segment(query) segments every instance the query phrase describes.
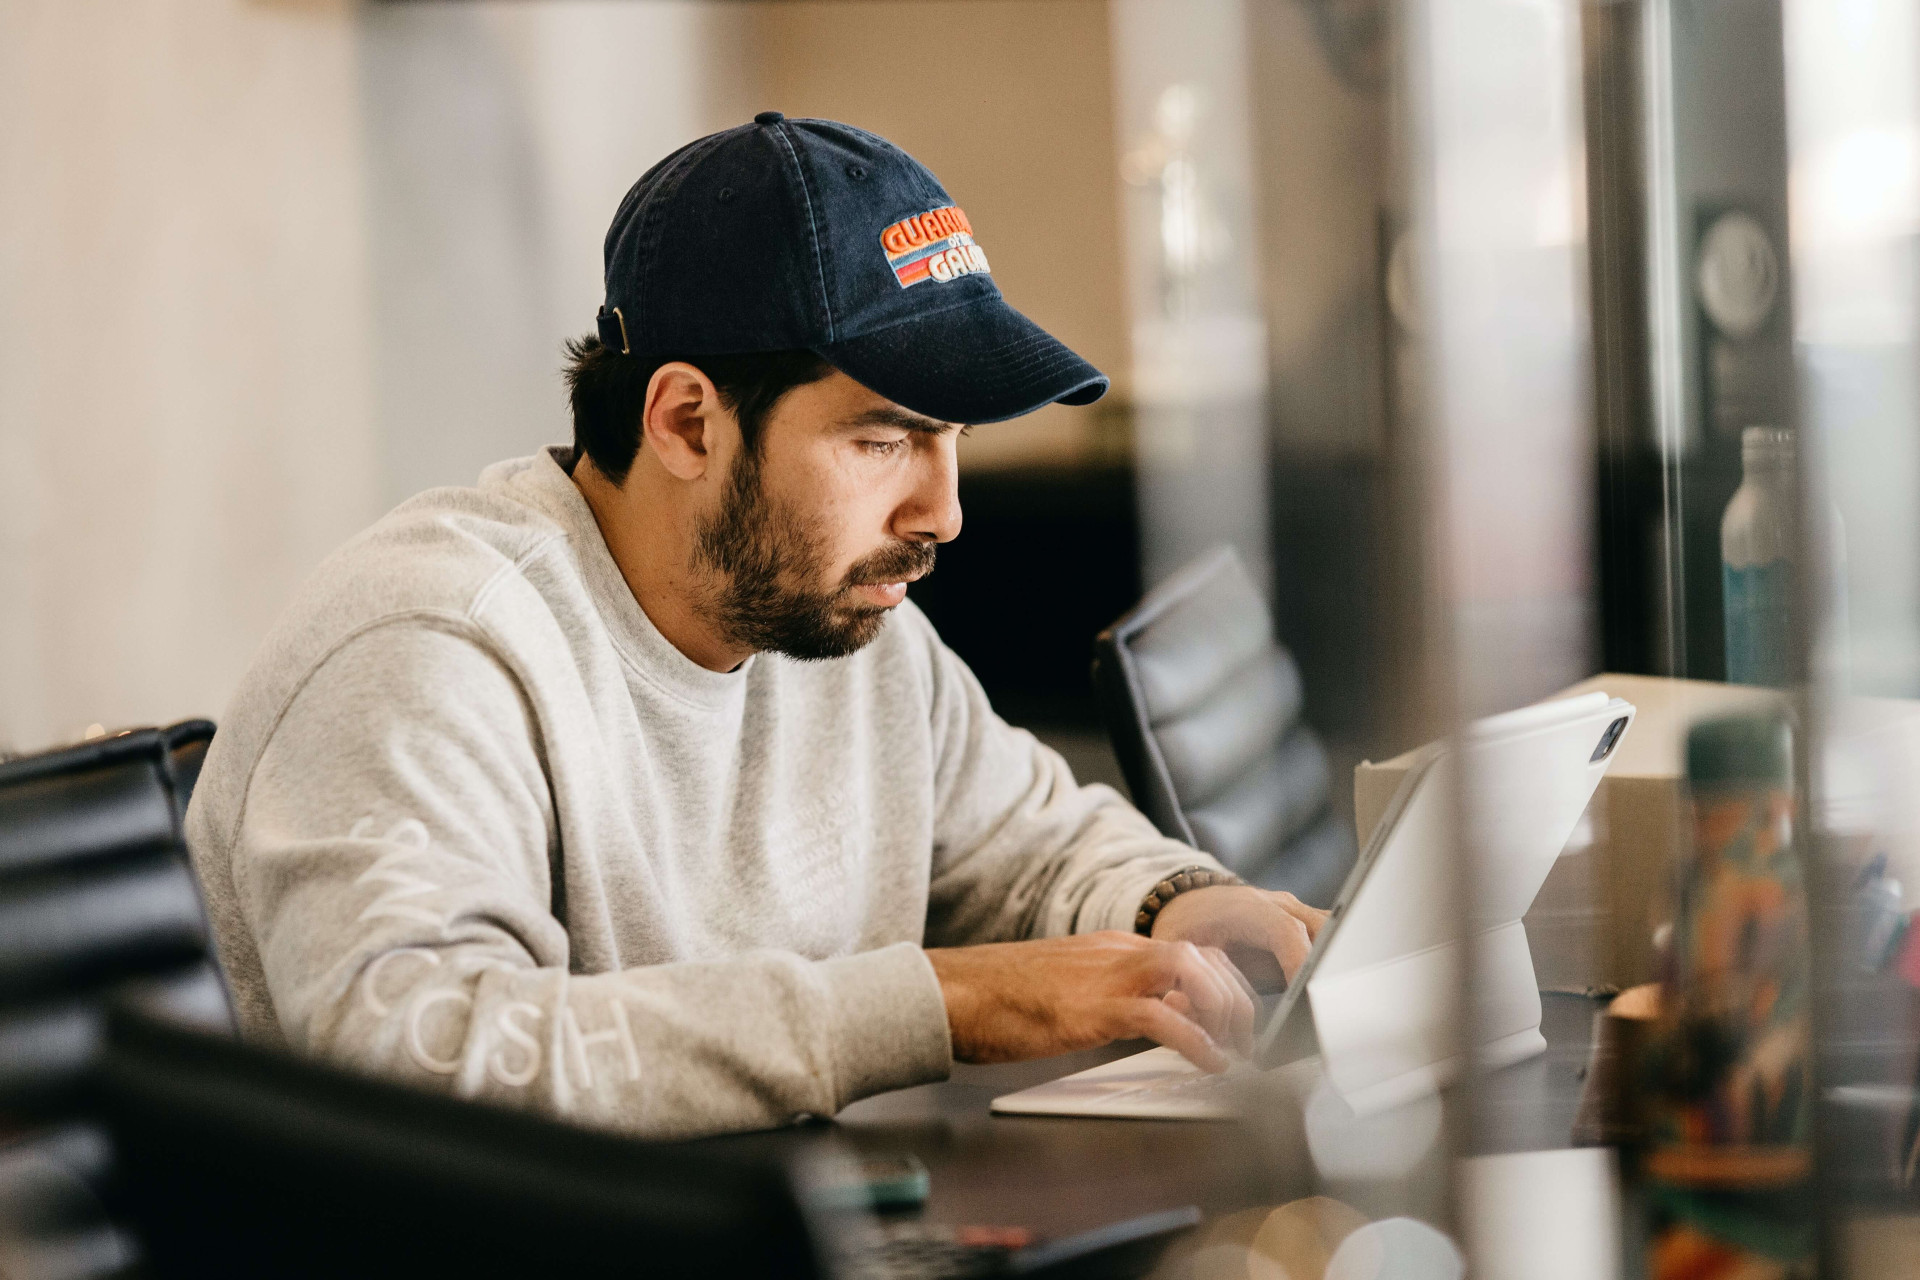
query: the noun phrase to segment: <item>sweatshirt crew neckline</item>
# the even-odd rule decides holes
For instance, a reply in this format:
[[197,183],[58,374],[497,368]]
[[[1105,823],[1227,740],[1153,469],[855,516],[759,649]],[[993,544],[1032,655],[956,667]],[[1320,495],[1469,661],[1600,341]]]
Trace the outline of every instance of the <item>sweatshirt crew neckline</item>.
[[690,659],[658,630],[633,593],[605,541],[591,508],[567,469],[572,457],[571,446],[550,445],[531,457],[489,467],[479,482],[482,489],[499,484],[558,523],[581,569],[582,578],[617,650],[637,673],[670,696],[701,708],[719,710],[743,698],[749,674],[762,655],[754,654],[728,672],[715,672]]

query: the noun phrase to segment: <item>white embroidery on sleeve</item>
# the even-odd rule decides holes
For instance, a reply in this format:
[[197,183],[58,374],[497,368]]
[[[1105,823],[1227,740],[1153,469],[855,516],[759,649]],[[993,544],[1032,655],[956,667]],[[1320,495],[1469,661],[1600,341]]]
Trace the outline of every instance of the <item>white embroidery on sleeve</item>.
[[458,1071],[462,1061],[458,1054],[451,1059],[439,1059],[432,1056],[422,1042],[422,1025],[426,1011],[442,1003],[457,1002],[463,1004],[470,1013],[473,1005],[472,996],[458,988],[443,988],[424,994],[414,1001],[409,1010],[406,1038],[409,1055],[423,1069],[435,1074],[450,1075]]
[[640,1061],[625,1008],[622,1002],[616,999],[607,1002],[614,1026],[591,1033],[584,1033],[574,1009],[570,1004],[563,1011],[562,1020],[578,1074],[584,1088],[592,1088],[594,1077],[587,1053],[588,1048],[607,1042],[615,1043],[622,1049],[627,1079],[632,1082],[640,1076]]
[[393,1010],[378,993],[378,979],[387,964],[399,957],[411,956],[423,959],[430,968],[441,964],[441,957],[431,950],[420,948],[400,948],[382,954],[369,963],[363,973],[361,984],[362,1003],[366,1010],[377,1018],[384,1018]]
[[525,1055],[525,1065],[516,1071],[506,1065],[506,1046],[497,1047],[488,1059],[488,1073],[500,1084],[522,1088],[533,1081],[539,1073],[542,1057],[541,1045],[530,1032],[517,1021],[515,1017],[528,1017],[536,1022],[545,1016],[537,1005],[516,1000],[501,1008],[496,1018],[497,1031],[506,1040],[519,1047]]
[[[446,914],[407,900],[441,891],[442,886],[420,873],[431,840],[426,826],[417,819],[409,818],[396,822],[379,840],[397,845],[356,878],[355,884],[380,884],[389,886],[357,917],[362,922],[386,917],[428,925],[444,938],[449,924]],[[353,825],[348,838],[363,839],[372,838],[372,817],[363,817]]]

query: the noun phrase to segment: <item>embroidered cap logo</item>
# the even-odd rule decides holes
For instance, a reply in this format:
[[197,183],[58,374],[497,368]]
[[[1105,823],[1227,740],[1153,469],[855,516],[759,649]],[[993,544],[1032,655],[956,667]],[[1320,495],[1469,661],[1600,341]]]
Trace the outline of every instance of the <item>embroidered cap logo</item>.
[[948,205],[903,219],[885,228],[880,235],[883,250],[901,288],[908,288],[929,278],[942,283],[967,275],[990,272],[986,255],[973,238],[971,224],[959,206]]

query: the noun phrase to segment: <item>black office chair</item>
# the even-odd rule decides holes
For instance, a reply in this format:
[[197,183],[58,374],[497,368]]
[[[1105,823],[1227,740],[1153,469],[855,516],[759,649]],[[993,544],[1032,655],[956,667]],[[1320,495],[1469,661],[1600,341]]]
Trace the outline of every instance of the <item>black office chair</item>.
[[131,1239],[109,1221],[98,1201],[112,1166],[107,1139],[83,1114],[78,1098],[103,1046],[108,1001],[122,998],[152,1013],[219,1034],[231,1034],[234,1020],[224,985],[209,953],[209,930],[182,836],[185,807],[214,727],[204,720],[138,730],[0,764],[0,1273],[116,1276],[137,1253]]
[[1297,666],[1275,638],[1270,613],[1238,556],[1230,547],[1219,547],[1182,568],[1096,638],[1093,678],[1111,741],[1137,804],[1164,834],[1203,849],[1256,885],[1285,890],[1314,905],[1330,907],[1357,855],[1351,828],[1330,804],[1330,765],[1318,737],[1300,718],[1302,688]]
[[0,764],[0,1111],[24,1119],[58,1107],[100,1044],[105,994],[119,990],[203,1026],[232,1030],[232,1009],[209,950],[209,928],[183,840],[184,808],[214,726],[206,721],[192,721],[166,729],[142,729]]
[[634,1275],[809,1280],[826,1273],[826,1225],[803,1205],[794,1171],[777,1158],[710,1151],[696,1145],[643,1142],[555,1122],[537,1115],[435,1095],[123,1012],[113,1017],[91,1099],[112,1137],[117,1167],[107,1201],[142,1243],[142,1280],[219,1280],[226,1277],[333,1278]]

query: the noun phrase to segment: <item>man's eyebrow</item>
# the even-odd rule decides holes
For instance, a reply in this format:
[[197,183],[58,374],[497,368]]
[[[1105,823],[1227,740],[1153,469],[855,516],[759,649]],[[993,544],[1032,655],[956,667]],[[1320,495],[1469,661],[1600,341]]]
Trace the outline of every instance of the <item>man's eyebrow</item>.
[[867,426],[883,426],[929,434],[942,434],[954,429],[958,425],[921,415],[895,407],[880,407],[863,411],[845,420],[845,425],[852,427]]

